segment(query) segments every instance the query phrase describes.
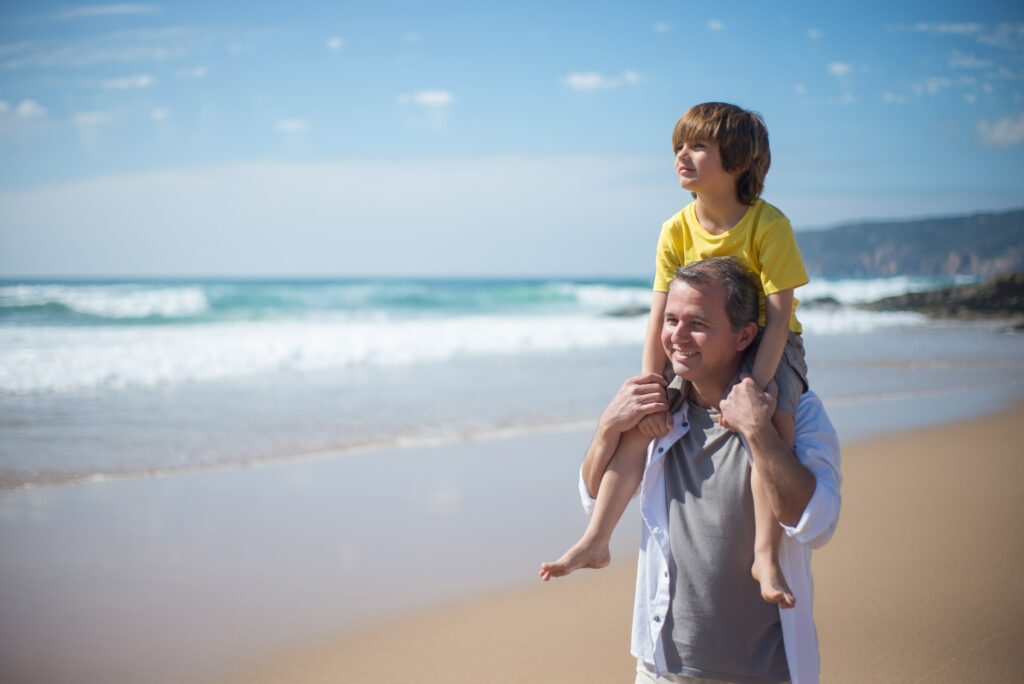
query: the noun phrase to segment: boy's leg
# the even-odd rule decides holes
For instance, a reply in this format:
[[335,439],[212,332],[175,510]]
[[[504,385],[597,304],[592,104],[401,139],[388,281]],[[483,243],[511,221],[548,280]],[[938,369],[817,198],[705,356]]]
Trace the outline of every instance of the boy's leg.
[[[795,599],[785,580],[778,561],[779,548],[781,543],[782,530],[771,509],[758,469],[752,465],[751,476],[751,490],[754,504],[755,522],[755,537],[754,562],[751,571],[753,576],[760,584],[762,596],[765,601],[778,604],[780,608],[792,608],[795,604]],[[793,417],[789,414],[779,411],[773,416],[773,423],[783,441],[792,450],[795,439],[795,426]]]
[[556,561],[541,564],[540,577],[546,581],[553,577],[561,577],[581,568],[601,569],[610,563],[609,544],[612,532],[641,481],[645,464],[646,449],[651,439],[642,434],[636,427],[624,433],[601,481],[594,509],[586,530],[581,539]]

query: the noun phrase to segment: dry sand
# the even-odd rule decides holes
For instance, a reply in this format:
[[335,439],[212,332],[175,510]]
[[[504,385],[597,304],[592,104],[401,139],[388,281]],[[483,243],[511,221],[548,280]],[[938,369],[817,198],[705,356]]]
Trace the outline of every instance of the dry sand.
[[[839,530],[830,544],[815,554],[816,614],[821,644],[823,683],[908,682],[917,683],[1022,681],[1024,670],[1024,534],[1018,529],[1024,515],[1024,403],[1004,413],[956,425],[897,434],[847,447],[844,451],[844,505]],[[608,571],[584,572],[547,584],[537,581],[494,595],[480,597],[281,654],[268,654],[239,675],[238,682],[447,683],[470,682],[621,684],[632,681],[634,662],[628,652],[635,563],[632,557],[617,557]],[[486,558],[475,568],[454,567],[452,573],[488,572]]]

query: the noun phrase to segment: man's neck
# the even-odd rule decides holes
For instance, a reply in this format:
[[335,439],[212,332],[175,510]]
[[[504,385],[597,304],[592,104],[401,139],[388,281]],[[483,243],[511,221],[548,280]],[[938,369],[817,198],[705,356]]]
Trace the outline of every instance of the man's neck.
[[720,401],[734,381],[740,369],[742,355],[738,355],[732,365],[722,373],[713,378],[704,378],[692,381],[689,396],[690,401],[700,407],[718,410]]
[[696,202],[696,208],[697,218],[703,228],[713,234],[723,233],[735,226],[744,216],[748,207],[739,202],[734,188],[728,188],[717,194],[713,193],[706,193],[698,195]]

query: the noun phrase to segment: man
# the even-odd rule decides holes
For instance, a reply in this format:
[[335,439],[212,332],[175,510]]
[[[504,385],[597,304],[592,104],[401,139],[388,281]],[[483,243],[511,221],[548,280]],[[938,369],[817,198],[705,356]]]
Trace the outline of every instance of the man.
[[[774,387],[763,393],[748,377],[740,377],[744,354],[757,333],[757,287],[738,261],[726,256],[680,267],[668,294],[662,340],[675,375],[690,382],[688,397],[673,402],[673,430],[650,445],[640,491],[643,522],[633,626],[632,652],[638,659],[636,683],[713,681],[817,683],[819,659],[812,614],[811,551],[829,540],[838,522],[840,481],[838,439],[818,398],[810,391],[802,397],[797,411],[795,457],[770,423],[775,407]],[[665,409],[664,381],[654,374],[628,380],[604,412],[581,469],[580,492],[585,508],[591,513],[603,478],[618,476],[607,467],[620,440],[636,438],[635,426],[645,415]],[[758,585],[750,575],[755,533],[750,483],[750,461],[761,471],[775,517],[785,530],[779,561],[796,599],[794,608],[783,610],[762,600]]]

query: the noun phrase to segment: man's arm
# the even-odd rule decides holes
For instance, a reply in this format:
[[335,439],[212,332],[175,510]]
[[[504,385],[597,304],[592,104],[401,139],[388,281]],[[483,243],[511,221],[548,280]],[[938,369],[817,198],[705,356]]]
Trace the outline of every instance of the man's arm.
[[768,392],[762,391],[751,378],[747,377],[731,389],[729,396],[720,402],[720,409],[723,417],[731,427],[741,434],[749,447],[753,461],[760,473],[773,513],[778,521],[787,527],[794,527],[799,523],[816,490],[816,479],[809,469],[798,460],[782,440],[771,421],[776,405],[776,389],[774,383],[770,384]]
[[633,429],[645,415],[668,410],[665,392],[667,383],[663,377],[655,372],[628,379],[621,387],[600,417],[597,430],[585,455],[581,471],[582,479],[590,498],[596,498],[601,481],[610,461],[621,441],[634,439],[651,440]]

